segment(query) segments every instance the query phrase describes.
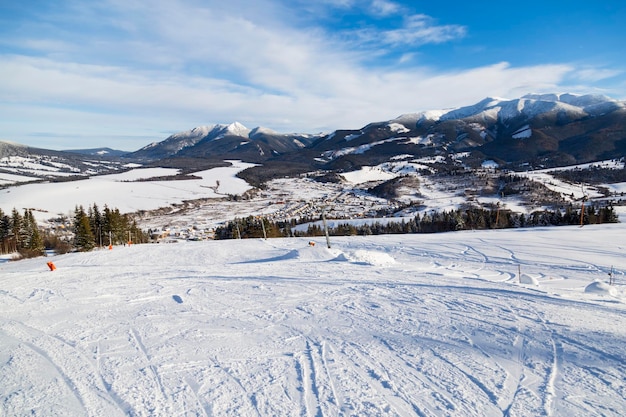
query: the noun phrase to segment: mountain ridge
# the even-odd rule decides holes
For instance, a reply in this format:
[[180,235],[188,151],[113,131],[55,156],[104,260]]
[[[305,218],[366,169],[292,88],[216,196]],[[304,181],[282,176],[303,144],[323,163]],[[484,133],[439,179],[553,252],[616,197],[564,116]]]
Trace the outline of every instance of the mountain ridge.
[[[466,153],[465,164],[469,167],[479,167],[487,160],[495,161],[499,166],[514,170],[522,170],[531,167],[554,167],[622,157],[626,154],[626,102],[595,94],[551,93],[547,94],[531,93],[515,99],[487,97],[472,105],[402,114],[394,119],[370,123],[358,129],[341,129],[328,133],[280,133],[264,127],[248,128],[239,122],[203,125],[172,134],[162,141],[151,143],[140,149],[120,156],[127,161],[181,168],[188,171],[203,166],[214,166],[226,160],[239,160],[262,165],[253,169],[259,171],[269,169],[277,176],[319,170],[342,171],[391,161],[399,155],[410,155],[415,158],[442,156],[453,153]],[[24,153],[30,148],[17,148],[5,144],[3,152]]]

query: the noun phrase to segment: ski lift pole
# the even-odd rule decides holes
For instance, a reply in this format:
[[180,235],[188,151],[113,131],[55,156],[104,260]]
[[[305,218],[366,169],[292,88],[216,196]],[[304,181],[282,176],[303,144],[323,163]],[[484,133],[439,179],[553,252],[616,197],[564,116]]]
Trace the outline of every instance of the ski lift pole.
[[241,232],[239,226],[238,220],[236,218],[235,220],[235,224],[238,236],[238,240],[239,239],[243,238],[241,236]]
[[583,227],[584,223],[584,215],[585,201],[587,200],[587,196],[585,193],[583,184],[581,184],[581,188],[583,196],[582,198],[581,205],[580,225],[580,227]]
[[496,219],[495,224],[495,228],[498,228],[499,223],[500,209],[500,202],[498,202],[497,205]]
[[322,217],[323,225],[325,233],[326,240],[327,244],[327,246],[330,250],[331,246],[329,236],[329,234],[326,220],[325,215],[325,210],[323,207],[322,212]]
[[264,223],[264,219],[261,215],[260,220],[261,224],[264,238],[264,240],[267,240],[267,236],[265,227]]
[[584,213],[585,203],[585,199],[583,198],[581,206],[580,224],[580,227],[583,227],[584,223]]

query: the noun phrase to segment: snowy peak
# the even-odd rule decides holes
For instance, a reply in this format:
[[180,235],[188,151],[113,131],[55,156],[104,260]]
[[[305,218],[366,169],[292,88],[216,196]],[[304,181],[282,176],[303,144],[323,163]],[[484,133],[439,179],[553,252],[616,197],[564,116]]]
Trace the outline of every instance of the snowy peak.
[[263,135],[275,135],[279,134],[275,131],[271,129],[262,127],[256,127],[250,131],[249,136],[251,139],[255,139],[260,137]]
[[202,126],[196,127],[190,130],[174,133],[161,142],[153,142],[146,146],[135,152],[136,156],[141,156],[146,153],[151,152],[160,152],[160,148],[168,153],[175,153],[187,147],[194,145],[209,133],[216,125],[211,125],[209,126]]
[[525,114],[531,117],[540,113],[552,111],[555,106],[555,102],[524,99],[506,100],[494,98],[487,98],[474,105],[459,108],[442,115],[441,120],[455,120],[471,118],[506,120]]
[[222,138],[226,136],[237,136],[247,138],[251,130],[247,128],[239,122],[235,122],[227,125],[221,124],[215,125],[213,128],[206,136],[208,140],[213,140]]
[[228,125],[226,129],[228,133],[237,136],[241,136],[248,137],[249,134],[251,130],[246,127],[240,123],[239,122],[235,122],[229,125]]
[[390,123],[396,123],[401,124],[408,127],[410,126],[414,126],[422,122],[429,121],[437,121],[448,111],[444,110],[432,110],[416,113],[412,113],[404,114],[390,121]]
[[586,95],[579,95],[567,93],[556,94],[552,94],[528,94],[522,97],[522,99],[545,101],[563,102],[578,107],[585,107],[606,102],[617,102],[607,96],[590,94]]
[[608,113],[615,110],[626,108],[626,104],[624,103],[606,96],[597,94],[577,95],[575,94],[566,93],[562,94],[529,94],[523,97],[523,98],[527,99],[545,101],[551,101],[563,103],[575,107],[591,116],[596,116]]
[[417,113],[418,123],[425,120],[446,121],[472,118],[485,120],[494,119],[504,122],[511,119],[519,117],[533,118],[546,114],[558,112],[567,113],[572,118],[601,115],[625,107],[624,103],[602,95],[579,95],[567,93],[559,94],[528,94],[518,99],[511,100],[500,98],[488,97],[473,105],[461,107],[447,111],[433,111]]
[[181,132],[172,135],[167,139],[187,139],[203,137],[209,134],[210,131],[215,128],[215,125],[209,125],[207,126],[202,126],[196,127],[190,130]]
[[440,118],[440,120],[456,120],[471,117],[498,107],[504,100],[498,98],[488,97],[473,105],[461,107],[447,112],[441,112],[443,113]]

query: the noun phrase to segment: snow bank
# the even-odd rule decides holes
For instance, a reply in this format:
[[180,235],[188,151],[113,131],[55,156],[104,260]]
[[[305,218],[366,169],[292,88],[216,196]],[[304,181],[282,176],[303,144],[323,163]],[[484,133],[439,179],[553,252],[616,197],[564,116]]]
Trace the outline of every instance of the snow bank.
[[605,282],[596,280],[590,284],[585,287],[585,293],[589,293],[602,295],[613,296],[617,296],[617,291],[615,287],[611,286]]
[[520,280],[519,280],[521,284],[534,285],[538,287],[539,283],[538,279],[534,276],[527,274],[523,274],[520,276]]
[[309,245],[308,247],[291,251],[279,259],[284,260],[294,260],[300,262],[320,262],[333,261],[348,262],[358,264],[376,266],[385,266],[395,264],[395,259],[388,254],[383,252],[364,250],[360,250],[345,252],[334,248],[330,248],[320,245]]
[[383,252],[379,252],[363,250],[358,250],[354,252],[346,254],[346,259],[351,262],[368,265],[377,266],[384,266],[391,265],[395,263],[395,259],[388,254]]

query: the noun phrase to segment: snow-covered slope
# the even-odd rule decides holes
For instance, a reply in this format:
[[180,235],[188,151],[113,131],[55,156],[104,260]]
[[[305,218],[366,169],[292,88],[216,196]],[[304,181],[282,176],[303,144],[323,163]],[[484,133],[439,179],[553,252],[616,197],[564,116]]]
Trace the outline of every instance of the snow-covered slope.
[[206,126],[199,126],[189,130],[173,134],[164,140],[159,142],[153,142],[133,153],[133,156],[138,158],[149,156],[156,158],[162,158],[178,152],[186,148],[194,145],[203,138],[207,136],[212,130],[216,128],[216,125],[208,125]]
[[65,178],[74,177],[78,178],[128,169],[128,161],[117,160],[106,155],[95,153],[91,155],[71,152],[64,152],[33,148],[23,145],[4,141],[0,141],[0,185],[15,183],[39,181],[44,180],[59,180]]
[[[455,120],[467,118],[481,118],[485,119],[494,118],[504,121],[522,116],[531,119],[546,113],[563,112],[575,117],[583,117],[587,115],[596,115],[606,111],[624,108],[623,103],[605,96],[597,95],[551,94],[529,94],[517,99],[511,100],[489,97],[476,104],[448,111],[442,113],[438,120]],[[437,113],[429,112],[431,116]],[[429,119],[434,120],[434,116]]]
[[[421,235],[333,238],[331,250],[320,237],[312,247],[305,239],[241,240],[131,246],[0,264],[0,415],[99,416],[623,416],[626,409],[626,299],[625,226],[620,224],[600,227],[508,230]],[[617,285],[588,285],[608,281],[611,268]],[[56,272],[48,270],[47,261],[55,262]]]

